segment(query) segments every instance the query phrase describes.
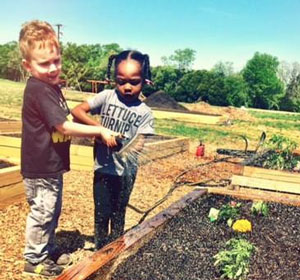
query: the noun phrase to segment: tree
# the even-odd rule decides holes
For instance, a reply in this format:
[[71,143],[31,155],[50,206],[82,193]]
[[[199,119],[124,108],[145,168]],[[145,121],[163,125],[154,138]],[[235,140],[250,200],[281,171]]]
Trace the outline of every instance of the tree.
[[101,46],[100,44],[88,45],[77,45],[73,43],[67,43],[66,46],[63,46],[63,57],[62,59],[63,63],[62,67],[63,71],[63,77],[68,80],[68,84],[80,90],[91,91],[91,84],[86,81],[88,80],[104,80],[106,76],[107,65],[108,61],[108,57],[112,54],[118,53],[122,50],[117,43],[109,44]]
[[164,65],[167,66],[173,66],[180,70],[186,71],[191,69],[193,64],[195,60],[195,56],[196,52],[195,50],[188,48],[184,48],[186,49],[178,49],[174,51],[174,54],[173,54],[168,57],[164,56],[161,58]]
[[286,89],[289,83],[297,77],[300,73],[300,64],[297,62],[289,63],[285,61],[281,61],[278,68],[278,75],[279,79],[283,82],[284,86],[285,90]]
[[281,103],[280,109],[283,110],[289,111],[300,112],[300,75],[299,73],[296,77],[292,77],[292,79],[289,83],[286,90],[286,94],[282,100]]
[[225,77],[224,92],[224,96],[226,96],[226,100],[228,105],[237,107],[244,106],[248,107],[249,101],[247,85],[242,76],[238,74],[234,74],[236,75],[231,75],[227,77]]
[[22,59],[18,44],[8,53],[8,60],[9,58],[7,65],[7,78],[11,80],[18,81],[25,81],[25,79],[28,74],[22,65]]
[[178,82],[181,77],[182,77],[183,73],[179,70],[171,66],[158,66],[152,68],[152,79],[154,83],[154,87],[144,87],[143,92],[146,96],[156,91],[161,90],[172,96],[174,95],[175,89]]
[[184,102],[192,103],[197,101],[202,98],[202,94],[201,87],[199,87],[203,82],[207,73],[207,71],[203,70],[199,70],[195,71],[190,71],[184,74],[179,81],[173,94],[174,97],[177,101]]
[[223,74],[226,77],[234,74],[233,65],[233,63],[231,62],[223,62],[221,61],[214,65],[214,68],[213,66],[212,71],[219,74]]
[[223,106],[227,105],[226,100],[226,96],[224,96],[224,75],[212,71],[202,70],[192,70],[185,73],[179,81],[175,91],[174,96],[177,101],[187,102],[191,102],[204,101],[214,105],[218,105]]
[[25,71],[22,67],[21,62],[22,61],[20,53],[18,43],[15,41],[13,41],[0,46],[0,77],[17,81],[24,80],[25,78]]
[[277,58],[267,54],[261,54],[256,52],[253,58],[248,61],[245,67],[242,72],[243,77],[248,85],[248,94],[250,98],[251,104],[254,108],[271,109],[278,109],[282,98],[284,95],[284,87],[283,82],[279,79],[277,75],[278,67],[279,63]]
[[209,72],[208,80],[207,80],[205,85],[207,92],[206,91],[207,96],[205,101],[212,105],[227,106],[227,101],[224,89],[225,83],[224,85],[225,78],[224,74],[218,73],[216,73],[212,71]]

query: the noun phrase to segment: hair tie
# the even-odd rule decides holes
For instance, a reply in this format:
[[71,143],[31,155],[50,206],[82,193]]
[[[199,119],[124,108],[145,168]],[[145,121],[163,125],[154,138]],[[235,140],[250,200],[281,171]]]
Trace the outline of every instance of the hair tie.
[[145,83],[148,85],[149,85],[153,86],[154,84],[151,80],[147,79],[145,79]]

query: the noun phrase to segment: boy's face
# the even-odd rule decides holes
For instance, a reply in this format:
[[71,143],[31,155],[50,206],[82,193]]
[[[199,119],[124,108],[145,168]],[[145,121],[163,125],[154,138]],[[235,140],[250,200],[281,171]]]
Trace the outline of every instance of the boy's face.
[[23,65],[26,70],[31,73],[32,76],[49,84],[53,85],[57,85],[61,79],[59,79],[61,72],[61,55],[58,49],[54,46],[52,47],[47,44],[44,48],[40,48],[36,47],[31,50],[30,56],[30,60],[23,59]]
[[143,83],[143,81],[141,73],[142,71],[140,63],[134,60],[130,59],[122,61],[117,67],[116,80],[116,86],[118,90],[122,95],[123,97],[129,101],[133,101],[137,99],[142,89]]

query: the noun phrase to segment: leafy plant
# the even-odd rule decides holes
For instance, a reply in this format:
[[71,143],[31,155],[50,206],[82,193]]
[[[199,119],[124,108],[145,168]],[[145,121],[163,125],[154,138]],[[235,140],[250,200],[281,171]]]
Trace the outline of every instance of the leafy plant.
[[237,239],[233,238],[226,242],[226,249],[221,251],[214,256],[215,261],[214,264],[216,266],[222,271],[222,277],[226,277],[230,279],[236,279],[240,280],[244,279],[249,271],[249,266],[250,258],[255,248],[251,243],[244,239]]
[[232,227],[231,226],[235,218],[236,219],[239,215],[240,213],[239,208],[241,205],[241,203],[237,203],[233,201],[225,205],[223,205],[220,209],[212,208],[211,208],[208,216],[211,222],[218,222],[227,221],[228,226]]
[[260,215],[267,216],[269,213],[269,209],[267,203],[266,203],[263,201],[256,201],[255,203],[254,201],[251,207],[251,213],[255,215]]
[[[235,205],[228,203],[230,204],[223,205],[220,210],[218,217],[218,221],[228,221],[228,220],[232,222],[235,219],[239,216],[240,212],[239,207],[240,209],[241,204],[240,203],[234,204]],[[231,224],[228,225],[231,226]]]
[[293,151],[297,148],[297,143],[293,141],[288,138],[281,135],[272,135],[269,141],[266,142],[264,146],[268,151],[265,158],[263,162],[263,166],[272,169],[294,169],[298,162],[297,158],[293,155]]

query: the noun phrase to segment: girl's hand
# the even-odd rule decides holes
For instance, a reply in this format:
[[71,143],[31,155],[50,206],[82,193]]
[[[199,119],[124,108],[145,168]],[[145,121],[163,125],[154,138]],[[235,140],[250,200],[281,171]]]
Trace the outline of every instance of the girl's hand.
[[102,127],[101,139],[103,143],[109,147],[113,147],[117,146],[116,136],[119,136],[120,134],[106,128]]

